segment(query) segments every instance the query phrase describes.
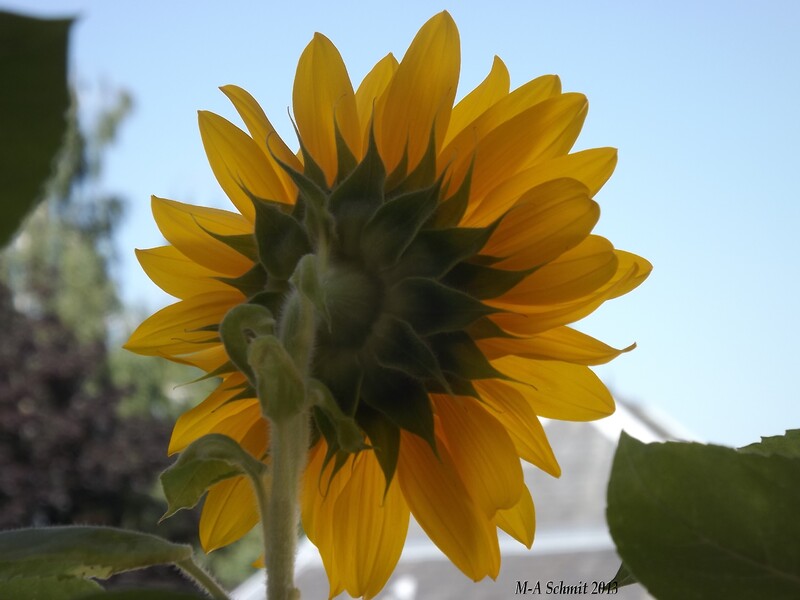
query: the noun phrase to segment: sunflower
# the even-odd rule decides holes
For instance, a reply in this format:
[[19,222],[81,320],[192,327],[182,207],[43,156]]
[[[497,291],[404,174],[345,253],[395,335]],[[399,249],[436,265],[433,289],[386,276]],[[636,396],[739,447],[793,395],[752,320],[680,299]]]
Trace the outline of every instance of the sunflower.
[[[225,353],[218,334],[219,323],[231,308],[246,303],[261,305],[280,316],[293,285],[291,277],[304,256],[325,255],[311,374],[331,392],[337,410],[312,410],[312,435],[301,491],[302,526],[324,559],[332,594],[372,597],[382,589],[399,559],[411,514],[453,564],[475,581],[499,574],[498,527],[530,548],[535,533],[534,504],[523,479],[520,458],[557,477],[561,472],[538,418],[588,421],[613,413],[614,399],[590,368],[624,353],[567,326],[643,282],[651,268],[648,262],[591,233],[600,213],[593,198],[615,168],[617,151],[608,147],[570,153],[587,113],[587,99],[579,93],[563,93],[557,76],[541,76],[510,92],[507,67],[496,56],[486,79],[454,106],[460,67],[460,37],[451,16],[443,11],[423,25],[400,63],[390,54],[378,62],[355,91],[337,48],[317,33],[299,58],[292,104],[301,149],[295,153],[280,138],[256,101],[238,86],[223,87],[250,134],[214,113],[199,112],[200,133],[212,170],[237,212],[201,207],[153,197],[153,215],[169,245],[136,252],[149,278],[179,301],[144,320],[125,346],[130,350],[196,366],[222,382],[208,397],[177,420],[168,451],[173,454],[209,432],[229,435],[259,459],[268,451],[269,429],[250,383]],[[240,477],[216,484],[208,493],[200,523],[200,540],[207,551],[232,543],[253,527],[259,518],[250,485]],[[358,449],[342,443],[336,414],[354,420],[366,444]]]

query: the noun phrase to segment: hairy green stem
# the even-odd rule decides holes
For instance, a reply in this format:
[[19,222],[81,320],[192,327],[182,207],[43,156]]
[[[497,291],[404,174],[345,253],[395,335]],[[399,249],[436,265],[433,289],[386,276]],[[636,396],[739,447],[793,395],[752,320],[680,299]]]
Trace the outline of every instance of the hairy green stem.
[[198,586],[205,590],[213,600],[230,600],[226,591],[214,580],[212,576],[208,573],[192,559],[176,563],[176,566],[182,570],[186,575],[196,582]]

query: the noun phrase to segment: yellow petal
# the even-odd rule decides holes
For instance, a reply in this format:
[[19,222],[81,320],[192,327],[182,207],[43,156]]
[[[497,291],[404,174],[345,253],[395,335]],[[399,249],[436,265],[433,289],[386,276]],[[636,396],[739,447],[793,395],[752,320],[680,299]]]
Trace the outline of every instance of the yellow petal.
[[452,397],[443,395],[432,395],[436,411],[440,419],[442,433],[455,466],[470,495],[490,519],[498,510],[511,508],[518,502],[521,491],[524,486],[521,464],[513,443],[503,426],[473,398]]
[[508,71],[504,63],[499,57],[495,56],[490,72],[483,81],[460,101],[456,105],[453,109],[443,147],[447,147],[448,143],[458,134],[473,122],[498,101],[508,95],[510,84],[510,79]]
[[230,360],[221,344],[218,344],[185,356],[163,356],[171,361],[199,368],[207,373],[216,371]]
[[124,347],[129,350],[141,354],[155,356],[188,354],[206,349],[212,344],[220,344],[215,333],[201,329],[219,324],[222,318],[231,307],[241,302],[242,296],[237,292],[212,292],[198,295],[163,308],[145,320],[131,335]]
[[492,207],[482,207],[484,197],[497,186],[504,183],[511,177],[538,162],[544,161],[566,153],[577,139],[588,109],[587,99],[582,94],[570,93],[548,99],[537,104],[495,128],[480,141],[476,150],[474,167],[470,190],[470,202],[466,219],[474,212],[477,218]]
[[373,451],[364,451],[355,456],[352,470],[347,470],[347,482],[337,500],[334,508],[336,516],[333,521],[333,531],[334,543],[340,556],[348,558],[337,563],[339,574],[348,593],[353,597],[373,597],[379,593],[394,570],[403,548],[409,523],[409,511],[396,480],[392,481],[387,492],[385,478]]
[[497,526],[530,549],[533,542],[535,531],[535,510],[533,501],[530,492],[527,487],[524,487],[518,503],[513,507],[509,509],[498,511],[495,517],[495,522]]
[[243,375],[237,372],[227,378],[201,403],[182,414],[177,420],[173,429],[168,451],[169,455],[181,451],[191,443],[200,437],[209,433],[222,421],[233,415],[238,414],[252,404],[252,400],[230,401],[241,393],[241,387],[245,380]]
[[519,383],[506,384],[521,393],[537,415],[547,418],[574,421],[592,421],[614,413],[615,403],[607,388],[597,376],[586,366],[554,361],[541,361],[511,356],[508,356],[491,361],[493,366]]
[[504,123],[547,99],[557,96],[561,93],[561,84],[559,78],[553,75],[545,75],[528,82],[519,88],[501,98],[455,135],[442,150],[442,166],[449,165],[451,177],[448,192],[455,191],[461,183],[472,161],[476,146],[490,133]]
[[401,446],[397,470],[397,477],[409,508],[420,525],[437,547],[463,572],[475,582],[487,576],[496,577],[499,570],[500,557],[496,532],[492,524],[470,497],[464,484],[460,478],[445,444],[441,440],[437,443],[438,457],[434,455],[428,443],[413,434],[401,430]]
[[247,477],[241,476],[226,480],[214,485],[209,491],[204,502],[199,525],[199,531],[200,541],[204,551],[209,552],[237,541],[259,522],[259,517],[255,498],[251,483]]
[[589,198],[587,188],[578,181],[569,179],[557,179],[540,185],[526,192],[513,208],[507,213],[482,250],[483,254],[506,258],[494,266],[509,269],[523,269],[541,266],[574,247],[587,237],[598,220],[600,211],[599,206]]
[[491,409],[494,416],[505,428],[514,444],[517,453],[520,457],[555,477],[560,476],[561,470],[540,421],[523,395],[518,390],[500,380],[482,380],[473,382],[482,398]]
[[577,246],[537,270],[509,291],[496,299],[501,305],[544,305],[568,302],[577,298],[584,297],[595,292],[611,279],[617,271],[618,263],[613,247],[608,240],[599,236],[590,236]]
[[623,353],[633,349],[635,344],[623,349],[616,349],[594,338],[569,327],[563,326],[537,334],[529,338],[493,338],[478,340],[477,344],[485,356],[490,360],[511,354],[523,357],[544,360],[556,360],[585,365],[597,365],[606,363]]
[[625,251],[615,250],[619,263],[618,277],[619,281],[609,290],[608,295],[609,299],[615,298],[628,293],[640,285],[649,275],[653,268],[651,263],[642,257]]
[[380,98],[389,85],[398,67],[398,63],[395,57],[390,53],[378,62],[362,81],[355,94],[356,104],[361,131],[362,147],[366,148],[368,142],[370,126],[372,119],[374,106],[378,98]]
[[341,55],[329,39],[317,32],[300,57],[295,78],[293,92],[293,109],[301,139],[313,158],[325,173],[329,186],[335,180],[338,168],[334,122],[335,120],[346,143],[356,157],[361,157],[361,140],[357,109],[352,85]]
[[198,111],[198,121],[202,140],[209,163],[216,178],[230,200],[242,214],[251,222],[255,220],[255,209],[247,192],[259,198],[287,203],[293,202],[294,198],[287,196],[287,192],[281,180],[259,146],[252,138],[227,120],[213,113],[206,111]]
[[244,122],[256,144],[260,147],[275,173],[281,181],[286,192],[286,198],[290,201],[296,196],[296,187],[290,177],[274,159],[273,154],[277,159],[298,171],[302,171],[303,165],[278,134],[260,106],[248,92],[235,85],[227,85],[220,88],[231,101]]
[[162,234],[181,254],[200,265],[214,271],[220,275],[235,277],[244,273],[252,267],[253,262],[208,233],[212,232],[221,235],[233,235],[252,234],[252,225],[242,216],[228,211],[186,204],[153,196],[151,202],[152,212]]
[[448,124],[458,82],[460,67],[460,46],[458,30],[451,16],[445,11],[433,17],[420,29],[403,58],[386,93],[377,105],[376,136],[379,151],[389,173],[399,164],[407,145],[408,151],[408,165],[411,170],[418,164],[428,146],[431,133],[435,130],[437,149],[441,147]]
[[617,162],[617,150],[612,148],[597,148],[556,157],[533,166],[520,172],[501,183],[488,193],[481,203],[480,210],[474,212],[464,221],[464,225],[475,226],[486,226],[504,214],[526,192],[543,183],[560,178],[574,179],[586,186],[590,197],[595,195],[612,174]]
[[206,268],[187,258],[172,246],[164,246],[155,248],[135,251],[140,264],[150,279],[164,291],[180,299],[210,291],[233,291],[232,287],[218,280],[219,273]]

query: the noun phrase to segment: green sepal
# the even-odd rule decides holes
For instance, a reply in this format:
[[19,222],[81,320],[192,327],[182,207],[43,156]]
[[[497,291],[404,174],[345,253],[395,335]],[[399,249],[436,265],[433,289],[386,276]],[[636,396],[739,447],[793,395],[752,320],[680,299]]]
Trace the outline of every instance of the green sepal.
[[400,448],[400,428],[380,412],[362,403],[359,408],[357,420],[361,428],[365,431],[372,449],[385,477],[386,485],[385,492],[387,491],[396,471]]
[[[258,250],[255,237],[251,234],[223,235],[212,231],[204,227],[195,219],[195,223],[206,233],[210,236],[224,244],[243,256],[255,262],[258,260]],[[254,201],[265,203],[266,201],[258,199]]]
[[312,413],[316,427],[325,439],[327,447],[326,457],[323,461],[323,465],[327,464],[332,457],[340,450],[337,433],[331,417],[328,412],[324,411],[321,407],[314,405],[312,408]]
[[233,363],[247,378],[251,383],[255,383],[255,375],[248,361],[249,345],[254,338],[265,335],[269,335],[274,331],[275,321],[270,310],[260,305],[252,304],[240,304],[229,310],[223,318],[219,326],[221,340],[227,354]]
[[356,158],[344,139],[342,135],[334,114],[334,129],[337,154],[337,173],[334,185],[338,184],[346,178],[354,169],[358,163]]
[[458,376],[449,372],[444,372],[444,376],[448,384],[448,388],[443,387],[433,380],[426,381],[426,388],[430,393],[445,394],[452,394],[458,396],[471,397],[483,402],[482,398],[472,383],[467,379]]
[[442,228],[455,227],[459,224],[464,215],[469,204],[469,197],[471,186],[471,182],[474,164],[474,156],[472,161],[464,179],[455,193],[440,203],[426,227]]
[[467,380],[494,379],[501,379],[508,380],[508,377],[496,370],[489,362],[468,334],[462,331],[441,333],[427,337],[444,372],[453,374]]
[[362,399],[370,406],[379,411],[397,426],[417,435],[429,443],[433,451],[437,452],[435,443],[433,413],[429,397],[425,387],[416,379],[397,370],[375,366],[365,371],[362,389]]
[[374,213],[384,202],[385,167],[379,155],[372,131],[364,158],[354,169],[331,193],[328,206],[335,219],[338,244],[343,254],[351,258],[358,256],[361,233],[365,224]]
[[[294,180],[301,192],[308,191],[313,192],[310,196],[306,194],[308,198],[314,202],[321,200],[316,190],[323,191],[323,200],[328,191],[327,180],[324,171],[315,160],[313,156],[304,143],[294,122],[292,121],[298,141],[303,159],[303,173],[301,174],[293,169],[289,166],[279,161],[279,163],[284,169]],[[303,181],[299,182],[293,174],[302,175]],[[314,185],[311,187],[308,186],[309,183]],[[319,208],[324,204],[318,204]]]
[[346,453],[354,453],[367,448],[364,442],[363,436],[354,419],[343,412],[329,389],[321,381],[311,378],[308,383],[308,394],[310,401],[327,415],[329,424],[333,426],[338,447]]
[[469,295],[431,279],[423,278],[410,278],[402,281],[391,289],[387,295],[385,311],[407,322],[418,332],[423,335],[442,332],[461,330],[480,318],[497,311]]
[[236,289],[249,298],[263,291],[267,283],[267,274],[262,265],[257,261],[252,268],[242,275],[233,278],[223,277],[216,277],[217,280],[230,286]]
[[161,564],[173,564],[192,559],[192,549],[189,545],[175,544],[156,536],[139,532],[108,527],[84,526],[58,526],[54,527],[20,529],[0,532],[0,579],[9,579],[20,576],[33,577],[72,577],[105,579],[115,574]]
[[447,384],[434,354],[426,342],[421,338],[410,324],[402,320],[385,315],[376,325],[365,352],[373,356],[380,366],[398,370],[416,379],[435,379],[447,389]]
[[76,577],[54,576],[46,577],[17,577],[6,580],[0,580],[0,598],[9,599],[40,600],[83,600],[89,593],[99,598],[105,598],[106,593],[100,585],[93,580]]
[[403,254],[397,266],[386,272],[386,277],[391,280],[414,276],[439,278],[461,261],[473,257],[483,247],[493,231],[495,225],[483,228],[422,229]]
[[301,412],[305,404],[305,383],[294,361],[279,339],[272,335],[263,335],[252,340],[248,347],[248,362],[255,376],[255,383],[263,414],[275,422],[281,422]]
[[621,563],[619,568],[610,581],[616,583],[620,587],[634,584],[639,582],[631,572],[625,563]]
[[363,371],[360,360],[354,352],[335,346],[320,345],[316,350],[315,355],[314,376],[325,384],[335,397],[343,413],[351,416],[355,414],[358,405],[363,375]]
[[232,373],[238,370],[232,361],[228,360],[223,364],[215,369],[181,385],[181,386],[196,383],[210,379],[221,377],[229,373]]
[[360,251],[365,264],[375,269],[381,268],[386,269],[395,265],[400,257],[416,236],[423,224],[435,209],[437,204],[440,185],[436,183],[430,187],[399,196],[383,203],[364,226],[360,242]]
[[402,157],[398,164],[391,173],[387,175],[385,188],[387,192],[387,197],[392,197],[396,196],[395,190],[407,175],[408,171],[408,163],[409,159],[408,154],[408,148],[406,144]]
[[478,340],[492,338],[502,338],[506,339],[519,337],[506,332],[489,318],[483,317],[470,324],[465,330],[473,340]]
[[[392,188],[392,196],[395,196],[431,186],[436,179],[437,173],[437,166],[436,162],[437,154],[435,135],[432,129],[428,142],[425,153],[418,164],[414,168],[405,178]],[[405,158],[407,162],[407,151]]]
[[442,280],[446,284],[463,291],[481,300],[495,298],[510,290],[518,284],[533,271],[529,270],[506,270],[470,263],[463,262],[456,265]]
[[254,458],[235,441],[227,436],[219,434],[208,434],[196,440],[183,450],[174,464],[169,467],[161,474],[160,479],[168,505],[166,513],[161,517],[161,522],[180,510],[194,507],[209,488],[219,482],[243,474],[258,482],[264,479],[267,469],[263,463]]
[[258,259],[270,277],[286,280],[292,275],[300,258],[312,250],[310,242],[303,226],[290,215],[267,203],[255,201],[254,205],[256,213],[255,234],[258,250]]

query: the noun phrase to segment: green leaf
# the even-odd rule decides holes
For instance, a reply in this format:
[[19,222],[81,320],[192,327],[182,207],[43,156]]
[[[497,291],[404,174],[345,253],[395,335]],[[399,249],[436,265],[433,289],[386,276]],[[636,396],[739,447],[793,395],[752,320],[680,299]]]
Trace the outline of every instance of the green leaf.
[[311,246],[308,238],[301,224],[290,215],[283,212],[271,204],[259,201],[255,201],[256,216],[255,231],[259,260],[271,277],[286,280],[291,276],[299,259],[306,254],[311,253]]
[[203,596],[190,593],[165,590],[149,589],[132,589],[125,590],[95,593],[85,596],[81,596],[74,600],[208,600],[208,596]]
[[83,599],[87,593],[100,598],[106,597],[102,587],[92,580],[73,577],[61,577],[52,576],[48,577],[16,577],[12,579],[0,581],[0,598],[32,600],[73,600],[78,598]]
[[631,572],[654,596],[664,599],[737,598],[800,598],[800,521],[797,517],[800,500],[800,458],[780,454],[764,456],[723,447],[690,443],[644,444],[623,433],[614,461],[608,491],[608,523],[620,556]]
[[55,156],[61,146],[67,127],[67,113],[70,102],[66,73],[68,40],[72,19],[42,20],[0,11],[0,81],[4,82],[0,102],[0,115],[4,115],[0,138],[0,191],[0,248],[4,247],[11,239],[26,215],[41,198],[44,184],[51,174]]
[[630,571],[625,563],[621,563],[619,568],[617,572],[611,580],[612,582],[616,582],[620,588],[621,587],[634,584],[639,582],[633,575]]
[[785,435],[781,436],[762,437],[760,443],[754,443],[739,449],[740,452],[757,454],[765,456],[779,455],[791,458],[800,458],[800,430],[787,430]]
[[208,434],[191,443],[180,455],[176,462],[164,471],[160,478],[168,504],[168,509],[162,519],[166,519],[180,510],[194,507],[209,487],[218,482],[244,473],[257,480],[266,472],[266,466],[254,458],[232,439],[222,434]]
[[0,579],[7,579],[19,576],[40,577],[58,576],[107,578],[117,573],[162,564],[171,564],[191,559],[192,553],[191,546],[173,543],[153,535],[132,531],[107,527],[81,526],[64,526],[58,527],[20,529],[0,533]]

